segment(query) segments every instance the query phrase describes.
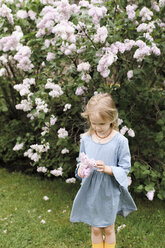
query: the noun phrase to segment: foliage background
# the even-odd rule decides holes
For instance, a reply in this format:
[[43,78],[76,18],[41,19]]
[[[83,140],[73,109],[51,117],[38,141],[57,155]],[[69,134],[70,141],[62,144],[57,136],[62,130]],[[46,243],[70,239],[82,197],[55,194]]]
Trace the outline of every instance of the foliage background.
[[[162,42],[164,38],[164,29],[157,24],[152,34],[155,43],[161,52],[160,57],[153,54],[145,57],[140,63],[132,57],[137,47],[133,47],[130,51],[118,54],[118,60],[110,66],[111,73],[108,78],[103,78],[97,70],[97,65],[100,58],[96,56],[96,52],[101,52],[106,43],[93,44],[91,37],[96,31],[91,19],[87,14],[85,7],[83,14],[72,14],[69,20],[76,25],[81,21],[87,25],[87,34],[85,38],[79,38],[76,43],[77,48],[84,46],[88,47],[84,52],[79,54],[75,53],[67,56],[60,49],[63,41],[60,37],[55,44],[47,48],[43,45],[46,39],[51,39],[55,36],[49,32],[40,37],[36,38],[37,30],[36,23],[29,18],[23,19],[16,18],[16,14],[19,8],[28,11],[33,10],[36,14],[38,21],[42,19],[41,12],[45,5],[39,0],[34,1],[24,1],[20,7],[15,6],[16,0],[13,4],[7,3],[7,6],[11,8],[14,18],[14,25],[20,26],[23,32],[23,36],[20,42],[23,46],[29,46],[32,52],[31,61],[35,67],[31,70],[26,72],[17,68],[17,63],[15,59],[9,60],[6,68],[8,72],[6,76],[0,77],[0,111],[1,115],[0,124],[0,160],[2,165],[6,167],[10,165],[10,169],[14,170],[18,168],[26,172],[35,173],[37,168],[43,166],[48,168],[48,172],[43,175],[51,177],[50,170],[56,169],[62,166],[64,179],[74,176],[76,161],[78,155],[80,134],[87,128],[87,124],[83,120],[80,115],[85,105],[94,92],[108,92],[112,94],[119,112],[119,117],[124,120],[123,124],[135,131],[135,137],[133,138],[126,135],[129,140],[132,157],[132,168],[131,173],[132,181],[131,190],[137,193],[141,193],[145,194],[152,189],[156,189],[156,196],[162,200],[165,199],[165,152],[164,154],[165,146],[164,138],[165,130],[165,107],[164,77],[165,73],[163,68],[165,53],[165,44]],[[151,46],[151,42],[145,39],[142,32],[137,33],[135,23],[129,20],[126,11],[127,1],[105,1],[105,5],[107,9],[107,14],[100,21],[100,26],[106,26],[108,30],[108,36],[106,40],[109,44],[119,41],[123,42],[125,39],[142,40]],[[51,113],[40,112],[39,116],[33,120],[27,119],[27,113],[16,109],[15,105],[19,103],[25,97],[21,97],[12,86],[22,83],[23,79],[34,77],[37,85],[30,87],[33,94],[31,98],[33,105],[32,114],[36,113],[35,104],[35,98],[40,98],[48,104]],[[49,142],[51,148],[45,153],[41,154],[41,159],[37,162],[33,162],[23,156],[23,152],[28,150],[31,144],[40,144],[43,142]],[[163,21],[164,6],[159,12],[152,9],[151,1],[138,1],[138,8],[136,11],[136,21],[142,22],[138,11],[145,6],[153,11],[153,21],[158,19]],[[64,93],[58,98],[52,98],[44,87],[48,78],[52,79],[54,83],[60,85]],[[87,83],[81,79],[81,74],[77,70],[77,66],[82,61],[87,61],[92,65],[89,73],[92,79]],[[2,30],[7,27],[7,31],[0,34],[0,39],[11,34],[14,30],[14,26],[10,24],[7,18],[0,17]],[[57,117],[57,122],[43,138],[41,135],[42,127],[50,120],[50,113]],[[57,132],[61,128],[65,128],[68,132],[68,136],[64,139],[59,139]],[[17,152],[13,151],[14,144],[24,142],[24,149]],[[78,96],[75,94],[77,87],[87,87],[83,94]],[[46,60],[48,52],[55,53],[55,59],[50,61]],[[128,81],[127,72],[132,69],[134,74],[132,79]],[[5,54],[12,57],[16,54],[16,50],[9,50]],[[63,111],[64,107],[69,102],[72,106],[70,110]],[[68,148],[70,152],[64,155],[60,153],[63,148]],[[117,11],[117,5],[118,5],[123,12]],[[1,48],[0,55],[4,54]],[[45,67],[41,66],[44,60]],[[1,64],[0,67],[6,67]],[[133,0],[130,4],[134,4]]]

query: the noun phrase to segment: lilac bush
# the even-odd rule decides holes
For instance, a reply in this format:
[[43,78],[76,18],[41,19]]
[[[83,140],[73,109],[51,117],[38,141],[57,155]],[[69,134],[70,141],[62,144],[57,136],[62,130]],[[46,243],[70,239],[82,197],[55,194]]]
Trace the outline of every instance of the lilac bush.
[[[54,175],[68,178],[73,176],[79,147],[80,135],[87,127],[80,115],[89,98],[94,94],[101,92],[110,92],[114,98],[119,112],[119,129],[121,133],[129,138],[132,152],[132,156],[134,164],[132,171],[133,182],[132,189],[138,193],[147,193],[154,189],[160,200],[165,198],[164,190],[165,184],[161,175],[165,173],[162,153],[164,146],[162,141],[165,130],[163,128],[165,117],[162,109],[163,101],[163,57],[165,48],[162,42],[162,34],[165,27],[164,17],[165,1],[136,1],[132,0],[126,1],[108,1],[98,0],[71,2],[67,0],[56,1],[52,0],[10,0],[6,1],[0,0],[0,26],[2,31],[0,35],[0,83],[2,92],[5,96],[5,86],[11,93],[13,100],[5,98],[8,109],[13,108],[25,119],[29,126],[29,131],[21,133],[13,146],[13,150],[21,153],[30,160],[30,164],[36,171],[49,177]],[[147,148],[153,138],[151,152],[158,148],[158,154],[156,158]],[[153,105],[156,114],[147,119],[147,111],[151,111]],[[144,136],[147,135],[147,145],[143,146]],[[136,121],[142,120],[141,129]],[[138,151],[140,145],[143,151]],[[151,128],[155,125],[155,131]]]

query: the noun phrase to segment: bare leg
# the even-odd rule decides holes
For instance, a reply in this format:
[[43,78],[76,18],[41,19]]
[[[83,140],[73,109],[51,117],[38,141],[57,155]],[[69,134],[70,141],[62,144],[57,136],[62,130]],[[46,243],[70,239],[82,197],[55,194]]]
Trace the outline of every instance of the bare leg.
[[116,237],[115,232],[114,225],[109,226],[104,228],[105,239],[105,243],[109,244],[113,244],[116,243]]
[[91,235],[92,243],[97,244],[104,242],[103,241],[103,237],[102,230],[103,232],[102,228],[96,227],[91,227]]

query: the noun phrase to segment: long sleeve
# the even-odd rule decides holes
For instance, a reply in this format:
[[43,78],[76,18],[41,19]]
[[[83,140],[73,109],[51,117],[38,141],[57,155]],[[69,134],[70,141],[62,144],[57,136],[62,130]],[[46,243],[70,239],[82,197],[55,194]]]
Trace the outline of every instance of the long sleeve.
[[118,154],[117,168],[116,166],[110,166],[112,167],[112,171],[115,178],[120,185],[126,188],[128,187],[128,180],[127,176],[130,170],[131,164],[131,159],[129,147],[128,143],[128,139],[124,137],[124,139],[122,139],[119,145]]
[[82,180],[82,178],[78,176],[78,170],[79,166],[78,165],[81,161],[80,159],[80,155],[83,151],[85,154],[85,150],[84,143],[83,139],[81,139],[80,144],[80,148],[79,152],[78,163],[75,171],[75,177],[76,177],[80,180]]

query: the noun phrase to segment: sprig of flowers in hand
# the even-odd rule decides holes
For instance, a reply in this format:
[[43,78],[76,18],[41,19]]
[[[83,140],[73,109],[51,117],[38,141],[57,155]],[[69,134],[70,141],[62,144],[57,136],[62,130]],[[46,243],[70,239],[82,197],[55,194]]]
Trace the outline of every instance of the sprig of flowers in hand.
[[83,178],[87,178],[90,174],[93,168],[96,167],[97,163],[94,159],[89,159],[87,155],[83,152],[80,154],[81,164],[80,176]]

